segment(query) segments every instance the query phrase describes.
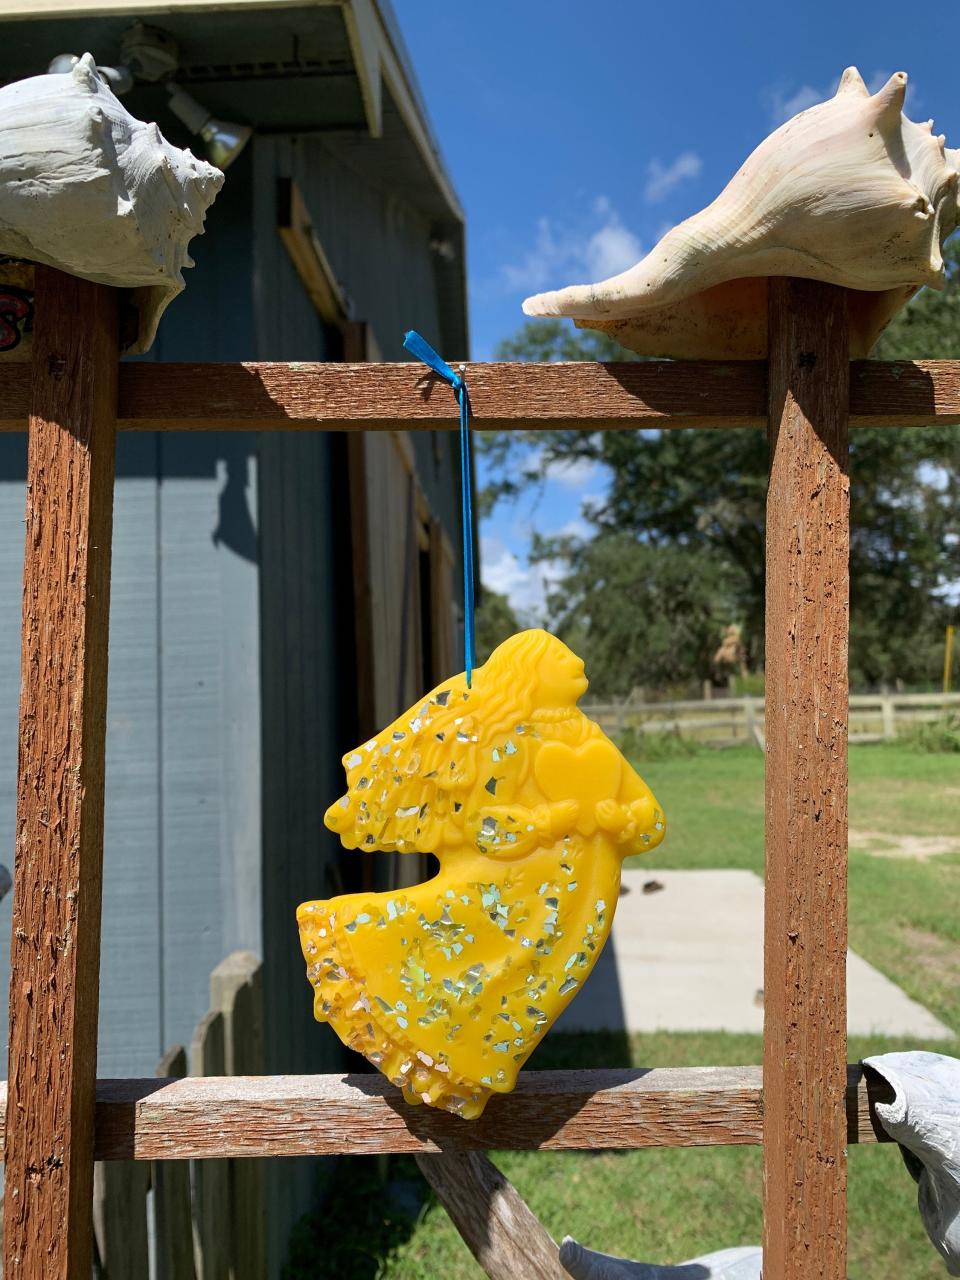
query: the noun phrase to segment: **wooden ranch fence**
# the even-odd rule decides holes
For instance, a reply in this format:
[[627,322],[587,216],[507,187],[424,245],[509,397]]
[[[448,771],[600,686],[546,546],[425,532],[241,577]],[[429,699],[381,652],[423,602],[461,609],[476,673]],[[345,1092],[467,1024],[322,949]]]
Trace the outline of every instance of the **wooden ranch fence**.
[[[150,1274],[149,1245],[151,1215],[155,1245],[155,1273],[160,1280],[261,1280],[266,1274],[265,1204],[262,1166],[257,1161],[221,1159],[190,1162],[186,1160],[144,1160],[130,1159],[100,1161],[95,1165],[94,1194],[95,1275],[101,1280],[144,1280]],[[156,1076],[164,1080],[189,1076],[218,1078],[236,1074],[254,1074],[263,1070],[263,1019],[260,959],[242,950],[229,955],[211,974],[211,1008],[196,1027],[188,1052],[178,1044],[161,1057]]]
[[[753,742],[763,749],[764,699],[743,696],[701,700],[682,700],[651,703],[627,701],[583,706],[584,712],[599,723],[607,734],[620,738],[628,731],[643,734],[671,733],[707,745],[722,747]],[[851,695],[849,699],[850,742],[868,743],[894,739],[901,733],[918,724],[934,722],[952,712],[960,714],[960,694],[939,694]]]
[[788,278],[769,282],[770,357],[766,362],[645,362],[603,365],[480,365],[467,373],[477,423],[503,429],[766,428],[772,452],[767,520],[765,1047],[762,1068],[602,1072],[527,1072],[513,1095],[493,1100],[480,1123],[403,1105],[380,1078],[217,1076],[165,1080],[96,1081],[106,670],[115,435],[118,430],[310,430],[457,429],[457,405],[445,386],[413,365],[118,365],[117,298],[109,289],[37,267],[33,362],[0,370],[0,429],[29,432],[16,865],[11,946],[10,1039],[5,1132],[4,1263],[7,1280],[88,1280],[92,1264],[93,1160],[168,1161],[336,1152],[454,1152],[508,1146],[561,1149],[762,1142],[764,1165],[764,1273],[772,1280],[842,1280],[846,1273],[846,1144],[874,1137],[873,1098],[859,1068],[846,1066],[846,771],[849,501],[847,425],[909,427],[960,423],[960,362],[848,362],[845,291],[836,287]]

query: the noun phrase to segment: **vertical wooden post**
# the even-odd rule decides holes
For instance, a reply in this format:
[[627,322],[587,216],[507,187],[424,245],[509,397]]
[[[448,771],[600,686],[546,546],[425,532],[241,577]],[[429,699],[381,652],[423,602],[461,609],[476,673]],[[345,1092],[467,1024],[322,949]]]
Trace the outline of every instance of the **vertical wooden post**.
[[839,288],[805,280],[775,279],[770,282],[769,430],[771,459],[766,538],[766,846],[764,1116],[764,1276],[774,1280],[846,1280],[846,1047],[848,610],[849,514],[848,439],[849,368],[846,294]]
[[28,464],[15,882],[12,920],[8,1102],[5,1144],[4,1273],[8,1280],[88,1280],[91,1273],[94,1112],[98,1014],[107,651],[118,349],[115,291],[37,266]]

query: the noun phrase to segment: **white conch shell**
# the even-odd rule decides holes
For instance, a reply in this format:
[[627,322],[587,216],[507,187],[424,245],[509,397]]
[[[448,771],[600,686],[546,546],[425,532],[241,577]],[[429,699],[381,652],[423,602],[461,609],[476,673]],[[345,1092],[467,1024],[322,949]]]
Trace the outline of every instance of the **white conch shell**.
[[98,74],[92,57],[86,53],[67,74],[42,75],[5,86],[0,93],[0,253],[44,263],[93,281],[130,289],[138,311],[138,334],[130,349],[143,352],[151,345],[162,310],[184,287],[182,268],[193,265],[186,248],[191,238],[203,230],[204,214],[223,182],[221,171],[168,143],[156,126],[131,117]]
[[920,286],[943,287],[942,243],[958,224],[957,194],[960,153],[932,134],[932,122],[917,125],[901,114],[908,77],[899,71],[872,97],[855,67],[845,70],[835,97],[796,115],[764,140],[711,205],[668,232],[645,258],[630,270],[597,284],[572,287],[528,298],[522,308],[530,316],[573,316],[581,326],[604,329],[626,347],[643,354],[692,358],[761,358],[767,354],[767,277],[796,275],[848,287],[852,355],[865,355],[886,323]]
[[664,1266],[633,1261],[588,1250],[568,1236],[563,1240],[559,1253],[560,1264],[574,1280],[761,1280],[761,1250],[758,1246],[726,1249],[696,1258],[674,1266]]

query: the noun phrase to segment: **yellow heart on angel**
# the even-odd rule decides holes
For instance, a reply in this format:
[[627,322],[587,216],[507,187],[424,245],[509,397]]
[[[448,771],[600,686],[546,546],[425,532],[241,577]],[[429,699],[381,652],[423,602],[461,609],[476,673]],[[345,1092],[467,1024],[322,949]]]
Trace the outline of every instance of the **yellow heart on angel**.
[[435,853],[441,871],[425,883],[389,892],[365,892],[303,904],[296,912],[317,1020],[329,1022],[348,1046],[362,1053],[402,1089],[407,1101],[442,1107],[469,1119],[480,1114],[492,1093],[512,1090],[520,1067],[586,980],[610,931],[624,857],[655,846],[664,836],[664,817],[651,792],[609,738],[575,706],[587,687],[582,661],[558,639],[538,629],[508,638],[475,673],[469,687],[463,674],[446,681],[370,741],[344,757],[348,790],[327,812],[326,821],[349,849]]
[[593,740],[575,748],[561,742],[545,742],[537,754],[534,765],[535,778],[550,800],[570,799],[577,802],[579,807],[576,829],[588,837],[597,830],[595,810],[599,802],[618,795],[623,758],[613,744],[606,740]]

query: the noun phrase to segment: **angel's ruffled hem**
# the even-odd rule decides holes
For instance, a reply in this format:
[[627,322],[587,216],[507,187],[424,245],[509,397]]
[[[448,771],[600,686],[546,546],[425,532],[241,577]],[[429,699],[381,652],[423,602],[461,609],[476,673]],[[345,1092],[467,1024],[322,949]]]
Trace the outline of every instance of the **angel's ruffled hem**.
[[314,989],[314,1015],[318,1021],[329,1022],[343,1043],[361,1054],[403,1092],[404,1100],[413,1105],[424,1104],[449,1111],[465,1119],[479,1118],[493,1090],[455,1073],[443,1055],[435,1058],[405,1041],[400,1032],[384,1025],[375,1000],[367,994],[365,980],[352,969],[335,936],[335,916],[327,902],[314,902],[302,905],[297,914],[303,952],[307,963],[307,977]]

